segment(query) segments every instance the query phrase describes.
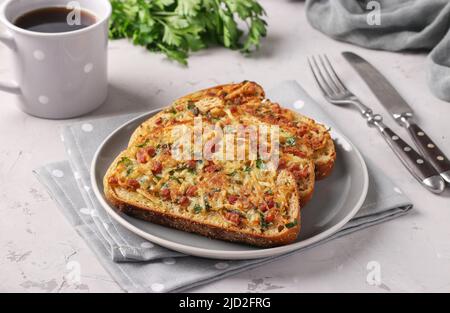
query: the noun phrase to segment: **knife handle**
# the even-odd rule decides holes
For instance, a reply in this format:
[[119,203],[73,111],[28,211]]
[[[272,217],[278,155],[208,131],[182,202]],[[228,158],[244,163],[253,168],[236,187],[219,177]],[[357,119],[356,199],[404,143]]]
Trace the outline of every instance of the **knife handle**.
[[419,154],[393,131],[388,127],[382,127],[384,128],[379,128],[385,139],[390,146],[405,166],[421,184],[434,193],[440,193],[444,190],[445,186],[444,182],[432,165]]
[[414,123],[410,123],[407,128],[414,142],[423,156],[431,162],[433,166],[437,169],[441,176],[446,182],[450,183],[450,161],[431,139],[429,137],[418,125]]

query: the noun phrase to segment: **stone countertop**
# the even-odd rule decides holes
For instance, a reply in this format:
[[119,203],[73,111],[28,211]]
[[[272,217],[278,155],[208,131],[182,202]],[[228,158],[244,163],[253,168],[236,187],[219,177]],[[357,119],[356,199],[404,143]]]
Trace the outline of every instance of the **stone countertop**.
[[[352,139],[367,158],[375,162],[414,203],[415,210],[408,215],[332,241],[294,256],[194,289],[193,292],[377,292],[450,291],[450,192],[440,196],[434,195],[423,189],[405,169],[376,131],[367,127],[365,121],[352,112],[328,105],[321,96],[307,67],[306,56],[326,52],[333,60],[351,89],[378,112],[385,113],[368,89],[339,54],[348,49],[363,55],[386,74],[413,107],[422,126],[445,152],[450,155],[450,127],[443,118],[450,116],[450,104],[436,99],[427,88],[425,77],[425,55],[417,53],[395,53],[367,50],[331,40],[312,28],[306,21],[303,2],[282,0],[261,0],[269,15],[269,35],[261,49],[251,57],[245,57],[236,52],[218,48],[202,51],[189,58],[189,67],[185,68],[167,60],[163,56],[149,53],[123,40],[110,42],[109,65],[110,92],[107,102],[95,113],[77,120],[151,109],[169,104],[171,100],[190,91],[217,84],[247,79],[257,81],[268,89],[281,80],[296,79],[335,119],[340,128],[348,134],[358,132]],[[45,163],[65,159],[65,153],[59,135],[60,126],[72,121],[50,121],[27,116],[11,104],[12,97],[0,91],[0,256],[0,292],[121,292],[120,288],[102,267],[88,247],[72,228],[31,172],[35,168]],[[382,282],[380,286],[372,286],[367,281],[372,260],[379,264]],[[66,278],[72,260],[80,264],[81,284],[69,284]],[[9,77],[11,68],[5,47],[0,46],[0,78]],[[406,137],[406,133],[386,117],[387,122],[397,131]]]

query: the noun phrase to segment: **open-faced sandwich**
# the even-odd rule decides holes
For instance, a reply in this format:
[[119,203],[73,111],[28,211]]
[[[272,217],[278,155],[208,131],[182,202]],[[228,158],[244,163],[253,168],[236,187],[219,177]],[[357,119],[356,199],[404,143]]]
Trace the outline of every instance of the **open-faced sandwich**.
[[334,145],[326,128],[310,119],[267,100],[262,88],[254,82],[244,82],[239,84],[222,85],[194,93],[178,99],[174,103],[139,126],[130,139],[128,148],[119,155],[111,165],[104,178],[104,190],[108,200],[125,213],[141,219],[214,238],[265,247],[288,244],[295,241],[300,230],[300,208],[305,205],[313,193],[315,178],[324,178],[331,172],[335,159]]

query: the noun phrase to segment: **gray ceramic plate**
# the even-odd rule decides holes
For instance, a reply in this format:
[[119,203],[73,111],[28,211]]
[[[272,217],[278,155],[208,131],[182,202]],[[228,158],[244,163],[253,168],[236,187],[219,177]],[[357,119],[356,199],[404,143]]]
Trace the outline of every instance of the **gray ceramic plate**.
[[295,243],[279,247],[264,249],[212,239],[139,220],[120,213],[117,209],[109,205],[104,197],[102,179],[108,167],[120,151],[124,150],[133,131],[145,120],[160,110],[156,110],[145,114],[130,121],[117,129],[102,143],[94,157],[91,169],[91,177],[94,191],[100,202],[108,213],[123,226],[138,235],[158,245],[187,254],[201,257],[223,259],[247,259],[267,257],[278,255],[311,245],[326,238],[335,233],[342,227],[357,213],[364,201],[368,190],[368,172],[364,161],[361,155],[354,145],[345,137],[335,132],[331,134],[335,139],[337,151],[337,160],[332,175],[325,180],[317,182],[314,198],[302,211],[302,226],[300,235]]

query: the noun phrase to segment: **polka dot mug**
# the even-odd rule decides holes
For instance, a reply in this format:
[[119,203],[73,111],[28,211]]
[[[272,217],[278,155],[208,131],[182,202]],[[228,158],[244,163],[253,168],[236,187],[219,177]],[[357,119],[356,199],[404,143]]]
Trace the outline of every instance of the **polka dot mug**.
[[[0,42],[7,46],[11,52],[13,80],[6,82],[0,81],[0,90],[14,94],[19,106],[24,112],[38,117],[56,119],[71,118],[85,114],[97,108],[105,101],[107,94],[107,62],[108,22],[111,12],[111,6],[108,0],[66,0],[39,0],[35,1],[23,0],[7,0],[0,6],[0,23],[2,27],[0,31]],[[17,27],[14,23],[17,18],[29,12],[44,8],[57,7],[77,6],[95,16],[95,23],[84,28],[68,32],[52,33],[36,32]]]

